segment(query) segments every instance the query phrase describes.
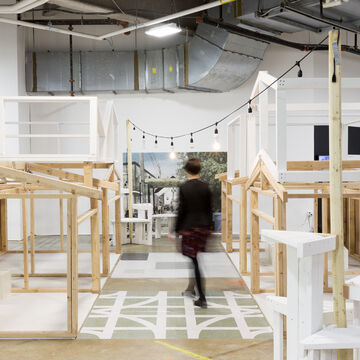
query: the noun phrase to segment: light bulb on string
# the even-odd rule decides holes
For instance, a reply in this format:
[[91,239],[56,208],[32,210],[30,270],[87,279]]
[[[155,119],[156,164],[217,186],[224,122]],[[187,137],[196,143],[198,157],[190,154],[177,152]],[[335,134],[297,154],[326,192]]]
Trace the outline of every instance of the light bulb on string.
[[221,145],[219,141],[219,132],[217,127],[218,123],[216,122],[215,126],[214,135],[213,150],[215,151],[219,151],[221,147]]
[[191,133],[190,142],[190,148],[193,149],[194,148],[194,144],[193,133]]
[[248,113],[252,113],[251,100],[249,100],[248,105]]
[[142,146],[144,150],[146,147],[146,143],[145,132],[143,132],[142,139]]
[[298,73],[298,77],[302,77],[303,75],[302,69],[301,68],[299,60],[298,62],[297,60],[296,64],[299,68]]
[[137,130],[136,129],[135,125],[134,127],[133,125],[133,131]]
[[158,139],[156,135],[155,137],[155,147],[157,150],[158,146]]
[[171,160],[175,160],[177,156],[176,152],[175,151],[174,146],[173,137],[171,137],[171,141],[170,150],[169,157]]

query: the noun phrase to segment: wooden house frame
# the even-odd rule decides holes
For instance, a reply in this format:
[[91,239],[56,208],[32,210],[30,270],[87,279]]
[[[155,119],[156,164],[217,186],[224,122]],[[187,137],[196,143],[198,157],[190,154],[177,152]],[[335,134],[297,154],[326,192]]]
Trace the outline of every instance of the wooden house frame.
[[[286,92],[301,89],[328,89],[328,79],[310,79],[306,78],[282,79],[278,81],[266,72],[259,73],[250,98],[258,95],[258,103],[251,104],[253,111],[246,116],[239,116],[228,124],[228,173],[216,175],[222,186],[222,239],[226,244],[227,251],[232,252],[233,231],[232,216],[233,201],[240,205],[240,270],[242,274],[251,276],[251,291],[255,293],[275,291],[278,296],[286,296],[286,261],[285,248],[277,244],[275,253],[275,273],[260,273],[259,222],[259,217],[273,226],[276,230],[286,230],[286,204],[289,199],[314,199],[314,229],[321,220],[323,232],[330,233],[329,180],[329,161],[288,161],[286,149],[286,132],[288,112],[302,113],[304,109],[322,113],[328,110],[328,103],[296,104],[286,104]],[[347,154],[347,136],[348,127],[352,122],[346,117],[347,113],[360,112],[360,103],[343,103],[343,136],[346,140],[342,143],[343,167],[343,182],[345,243],[348,247],[350,255],[360,259],[360,237],[360,160],[354,160]],[[275,113],[276,157],[275,161],[268,155],[269,129],[269,118],[271,113]],[[258,208],[258,194],[273,197],[273,214],[267,214]],[[260,289],[260,276],[275,276],[275,289]],[[248,272],[247,255],[247,216],[248,212],[250,217],[250,231],[251,273]],[[343,79],[343,89],[360,89],[358,79]],[[327,261],[325,261],[324,282],[324,291],[331,291],[328,286],[328,276]],[[233,197],[233,188],[236,184],[241,186],[241,198]],[[275,104],[270,104],[268,93],[271,89],[275,91]],[[322,198],[322,219],[318,219],[318,198]],[[234,151],[241,152],[236,165]],[[250,192],[250,209],[248,209],[247,192]],[[297,190],[309,190],[308,193],[293,193]],[[239,139],[237,142],[234,133],[240,130]],[[266,86],[270,86],[269,90],[259,94]],[[257,131],[257,117],[259,127]]]
[[[100,277],[109,275],[110,270],[109,227],[109,206],[114,202],[115,208],[116,254],[121,252],[120,211],[120,178],[114,163],[95,163],[91,162],[77,163],[11,163],[1,163],[0,170],[0,239],[0,256],[10,253],[22,253],[24,260],[24,272],[20,274],[12,274],[13,277],[23,277],[25,286],[21,289],[12,289],[12,292],[34,293],[45,292],[66,292],[68,297],[68,330],[64,332],[27,332],[23,333],[15,332],[0,332],[0,337],[54,337],[58,338],[75,337],[77,333],[77,292],[85,292],[100,293]],[[48,250],[35,250],[35,239],[34,232],[35,220],[34,211],[35,201],[41,199],[58,199],[60,210],[60,249]],[[7,199],[22,199],[22,209],[23,251],[10,251],[8,247],[7,226]],[[79,274],[77,269],[78,253],[83,251],[78,249],[78,225],[88,219],[91,223],[91,250],[84,250],[91,253],[91,260],[92,270],[90,274]],[[67,273],[36,273],[36,253],[55,253],[67,253]],[[29,277],[67,277],[68,281],[67,288],[62,289],[52,288],[29,288]],[[78,216],[77,207],[79,195],[90,199],[90,209]],[[64,220],[63,216],[64,200],[67,200],[67,250],[64,249]],[[91,288],[82,290],[78,288],[78,277],[91,277]],[[93,169],[106,169],[106,177],[101,180],[93,177]],[[100,255],[99,219],[99,218],[100,210],[102,214],[102,251]],[[30,236],[28,234],[26,200],[30,200]],[[63,169],[83,169],[83,175],[73,173]],[[109,190],[115,193],[113,197],[109,198]],[[103,264],[102,271],[100,271],[100,256]]]

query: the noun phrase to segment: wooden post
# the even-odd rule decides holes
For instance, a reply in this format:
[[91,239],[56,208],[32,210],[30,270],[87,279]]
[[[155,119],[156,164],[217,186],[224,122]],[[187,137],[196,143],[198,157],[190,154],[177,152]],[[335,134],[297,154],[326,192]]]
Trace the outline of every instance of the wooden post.
[[[330,214],[329,199],[327,198],[322,198],[321,200],[322,212],[322,233],[329,234],[330,232],[330,224],[329,220]],[[328,269],[328,253],[324,253],[324,277],[323,281],[324,287],[324,291],[327,292],[329,291],[328,278],[329,274]],[[323,190],[323,193],[325,193],[325,190]]]
[[227,201],[226,192],[226,185],[225,181],[221,181],[221,214],[222,218],[221,227],[222,231],[221,238],[222,243],[225,243],[226,241],[226,199]]
[[26,200],[24,197],[22,200],[22,225],[23,233],[23,247],[24,267],[24,288],[27,289],[29,288],[29,282],[28,261],[28,246],[27,225],[27,215],[26,204]]
[[[287,288],[286,259],[286,245],[277,243],[275,245],[275,278],[276,282],[275,295],[280,296],[286,296],[287,292]],[[286,203],[282,201],[278,195],[274,201],[275,205],[275,230],[286,230]]]
[[[64,229],[63,222],[64,224],[63,215],[63,199],[61,198],[59,199],[59,203],[60,221],[60,247],[61,251],[64,251]],[[62,193],[61,191],[60,193]]]
[[[92,215],[90,219],[91,227],[91,248],[92,270],[92,290],[95,294],[100,292],[100,249],[99,226],[99,214],[98,200],[93,198],[89,200],[91,209],[97,210],[95,214]],[[84,162],[84,185],[91,187],[93,186],[93,163],[89,162]]]
[[[34,233],[35,231],[34,226],[35,228],[34,217],[34,198],[31,198],[30,201],[30,246],[31,266],[31,274],[34,274],[35,272],[35,235]],[[33,191],[30,192],[33,193]]]
[[[337,236],[337,245],[332,254],[332,270],[333,288],[334,316],[335,324],[339,327],[346,327],[346,314],[345,299],[343,294],[344,278],[344,250],[343,227],[343,201],[342,178],[342,155],[341,136],[342,132],[341,117],[341,70],[340,59],[341,53],[340,30],[333,30],[329,32],[329,135],[330,169],[330,207],[331,233]],[[352,351],[338,351],[338,359],[349,359]]]
[[68,331],[75,337],[77,335],[78,327],[78,235],[77,212],[77,197],[75,196],[67,200],[67,293],[68,297],[67,310],[68,317],[67,318]]
[[349,246],[348,251],[349,249],[349,255],[353,255],[356,251],[355,247],[356,241],[356,236],[355,215],[355,201],[357,200],[352,199],[348,199],[348,230],[349,242]]
[[232,224],[233,220],[233,203],[229,195],[232,195],[232,185],[230,182],[226,182],[227,193],[226,206],[226,249],[229,253],[233,251],[232,245],[233,239],[233,228]]
[[[314,233],[317,233],[318,231],[319,219],[318,214],[319,204],[319,200],[318,198],[314,198],[314,204],[313,215],[313,219]],[[316,194],[318,193],[318,189],[315,189],[314,192]]]
[[1,199],[0,202],[0,251],[4,251],[4,252],[8,250],[7,227],[7,200],[5,199]]
[[259,277],[260,269],[260,264],[259,241],[259,217],[252,212],[253,209],[258,209],[258,193],[254,191],[250,191],[250,202],[251,224],[251,293],[255,294],[260,292],[260,275]]
[[116,190],[116,195],[120,197],[115,202],[115,226],[116,246],[116,253],[119,254],[121,253],[121,245],[122,241],[121,236],[121,196],[120,198],[121,192],[121,186],[119,182],[119,187],[117,191]]
[[110,262],[109,264],[110,259],[109,246],[109,214],[108,193],[108,189],[102,188],[103,194],[103,198],[101,203],[102,205],[102,272],[104,275],[108,275],[110,270]]
[[240,270],[241,274],[247,273],[247,191],[245,185],[241,185],[241,194],[240,217],[240,245],[239,249],[240,253]]
[[[128,188],[129,192],[128,199],[128,204],[129,218],[133,218],[133,183],[132,162],[132,158],[131,137],[131,124],[129,120],[127,120],[127,150],[128,172]],[[133,233],[133,224],[129,222],[129,239],[130,243],[132,243]]]

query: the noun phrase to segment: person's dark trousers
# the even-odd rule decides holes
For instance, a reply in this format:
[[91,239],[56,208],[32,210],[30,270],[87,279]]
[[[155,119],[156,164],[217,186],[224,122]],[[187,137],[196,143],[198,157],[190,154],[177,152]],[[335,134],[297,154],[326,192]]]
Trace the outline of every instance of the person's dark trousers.
[[[202,300],[206,300],[205,295],[203,289],[203,283],[200,272],[199,265],[198,261],[196,257],[191,257],[191,259],[194,265],[194,269],[195,275],[196,284],[199,294],[199,298]],[[189,283],[188,289],[187,290],[193,291],[194,289],[194,282],[192,278],[190,278]]]

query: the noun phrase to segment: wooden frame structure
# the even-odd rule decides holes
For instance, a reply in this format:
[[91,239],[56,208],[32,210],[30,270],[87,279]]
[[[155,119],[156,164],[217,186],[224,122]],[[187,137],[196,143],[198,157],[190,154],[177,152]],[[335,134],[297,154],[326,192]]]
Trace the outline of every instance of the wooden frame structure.
[[[330,233],[329,184],[329,161],[287,161],[286,134],[288,113],[298,112],[302,113],[304,109],[312,111],[311,115],[320,118],[327,118],[327,103],[297,104],[286,104],[286,91],[299,89],[328,89],[328,79],[282,79],[271,86],[275,93],[275,104],[270,104],[267,92],[260,94],[258,104],[252,104],[253,112],[248,114],[247,119],[240,115],[228,124],[228,173],[215,176],[222,183],[222,239],[228,252],[232,251],[233,232],[232,211],[234,202],[240,204],[240,270],[242,275],[251,275],[251,289],[253,293],[275,291],[278,296],[286,296],[286,259],[284,246],[276,244],[275,259],[275,273],[260,273],[259,222],[260,218],[273,226],[274,230],[286,230],[286,204],[289,199],[314,199],[314,230],[322,222],[322,232]],[[349,249],[349,254],[359,259],[360,243],[360,160],[351,160],[352,156],[347,155],[347,140],[342,145],[343,159],[342,164],[344,205],[346,210],[344,214],[344,227],[345,243]],[[269,148],[269,116],[275,112],[276,144],[276,161],[272,160],[267,152]],[[276,79],[266,72],[259,72],[251,97],[256,95]],[[353,116],[360,111],[360,103],[344,103],[345,120],[343,128],[343,135],[347,134],[348,125],[353,122],[346,120],[346,114]],[[258,207],[258,194],[273,198],[273,214],[267,214]],[[275,276],[276,289],[261,289],[260,284],[260,276]],[[344,89],[360,89],[356,79],[343,79]],[[330,291],[328,284],[327,254],[325,254],[324,285],[325,291]],[[241,198],[236,198],[233,194],[234,185],[241,185]],[[248,212],[250,217],[250,249],[248,249],[247,232],[247,220]],[[251,251],[251,273],[248,272],[247,251]],[[318,219],[319,198],[322,198],[322,219]],[[236,125],[240,131],[238,142],[235,137]],[[241,153],[236,161],[234,152]],[[250,208],[248,208],[248,191],[250,195]],[[260,151],[256,150],[258,144]]]
[[[99,163],[85,162],[78,163],[1,163],[0,170],[0,227],[0,256],[10,253],[22,253],[24,261],[24,271],[20,274],[12,274],[13,277],[22,277],[24,281],[24,287],[20,289],[12,289],[12,293],[67,292],[68,300],[68,332],[58,332],[0,333],[0,337],[75,337],[77,333],[77,292],[84,292],[100,293],[100,277],[109,275],[110,269],[109,228],[109,206],[115,202],[116,254],[121,252],[120,209],[120,178],[114,163]],[[58,199],[60,210],[60,248],[55,250],[35,250],[35,218],[34,213],[35,201],[41,199]],[[17,251],[8,250],[7,221],[7,199],[21,199],[22,211],[23,250]],[[84,252],[90,252],[92,269],[91,274],[79,274],[77,269],[78,253],[85,250],[78,250],[78,226],[89,218],[91,223],[91,250]],[[36,253],[67,253],[67,273],[36,273]],[[32,277],[67,277],[68,281],[67,288],[31,288],[28,280]],[[78,199],[79,195],[90,199],[90,209],[78,216]],[[78,289],[78,277],[91,277],[91,289]],[[67,203],[67,249],[64,248],[64,221],[63,212],[65,199]],[[99,218],[100,210],[102,214],[102,271],[100,271],[100,251]],[[106,169],[106,177],[101,180],[93,177],[93,169]],[[28,231],[27,200],[30,200],[30,237]],[[77,174],[63,169],[83,169],[84,175]],[[109,199],[108,192],[112,191],[116,194]]]

